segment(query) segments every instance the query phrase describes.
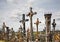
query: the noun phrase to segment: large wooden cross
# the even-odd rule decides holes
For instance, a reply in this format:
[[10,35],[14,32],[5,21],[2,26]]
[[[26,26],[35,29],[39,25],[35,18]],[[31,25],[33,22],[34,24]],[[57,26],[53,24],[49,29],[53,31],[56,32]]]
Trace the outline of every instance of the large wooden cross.
[[23,14],[22,20],[19,22],[22,22],[23,26],[23,31],[24,35],[26,35],[25,32],[26,34],[25,26],[25,22],[29,20],[27,19],[25,19],[25,14]]
[[31,40],[33,40],[33,25],[32,27],[33,23],[32,25],[32,19],[33,15],[37,14],[37,13],[32,11],[32,7],[30,7],[30,12],[26,15],[30,17],[30,22],[31,34]]
[[37,30],[37,40],[38,38],[38,27],[39,23],[41,23],[38,18],[37,18],[36,22],[33,24],[36,24]]

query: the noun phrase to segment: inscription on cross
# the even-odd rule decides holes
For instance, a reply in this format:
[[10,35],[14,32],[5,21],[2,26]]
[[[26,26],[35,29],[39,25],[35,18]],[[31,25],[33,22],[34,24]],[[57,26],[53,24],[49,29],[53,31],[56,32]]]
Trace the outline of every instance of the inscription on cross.
[[24,37],[26,32],[25,27],[25,22],[29,20],[27,19],[25,19],[25,14],[23,14],[22,20],[19,22],[22,22],[23,26],[23,29]]
[[31,40],[33,40],[33,25],[32,27],[33,23],[32,25],[32,19],[33,15],[37,14],[37,13],[32,11],[32,7],[30,7],[30,12],[26,15],[30,17],[30,22],[31,34]]
[[37,30],[37,40],[38,38],[38,27],[39,23],[41,23],[38,18],[37,18],[36,22],[33,24],[36,24]]

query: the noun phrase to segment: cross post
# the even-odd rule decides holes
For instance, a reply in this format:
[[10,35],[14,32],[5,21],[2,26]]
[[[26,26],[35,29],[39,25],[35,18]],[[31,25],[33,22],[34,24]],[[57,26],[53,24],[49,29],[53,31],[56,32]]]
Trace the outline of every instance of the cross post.
[[25,27],[25,22],[29,20],[27,19],[25,19],[25,14],[23,14],[22,20],[19,22],[22,22],[23,26],[23,32],[25,37],[26,33],[25,35],[26,32]]
[[7,31],[6,32],[6,38],[8,39],[5,39],[9,42],[9,27],[6,27]]
[[32,7],[30,7],[30,12],[26,15],[30,17],[30,22],[31,34],[31,40],[32,42],[34,38],[33,35],[33,28],[32,19],[33,15],[37,14],[37,13],[32,11]]
[[36,22],[33,24],[36,24],[37,30],[37,40],[38,38],[38,27],[39,23],[41,23],[38,18],[37,18]]
[[53,19],[53,24],[52,22],[53,30],[53,42],[55,42],[55,37],[54,39],[55,33],[55,28],[56,26],[55,19]]

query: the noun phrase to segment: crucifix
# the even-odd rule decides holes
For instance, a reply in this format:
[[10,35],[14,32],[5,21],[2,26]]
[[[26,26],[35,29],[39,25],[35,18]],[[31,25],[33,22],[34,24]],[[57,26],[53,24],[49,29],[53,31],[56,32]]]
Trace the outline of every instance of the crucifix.
[[31,34],[31,40],[33,40],[33,31],[32,20],[33,15],[37,14],[37,13],[32,11],[32,7],[30,7],[30,12],[26,15],[30,17],[30,22]]
[[36,22],[33,24],[36,24],[37,30],[37,40],[38,38],[38,27],[39,23],[41,23],[38,18],[37,18]]
[[29,20],[27,19],[25,19],[25,14],[23,14],[22,20],[19,22],[22,22],[23,26],[23,32],[25,37],[26,33],[25,35],[26,32],[25,27],[25,22]]
[[55,19],[53,19],[53,24],[52,22],[53,30],[54,31],[55,31],[56,23],[55,24]]
[[55,42],[54,36],[55,32],[56,22],[55,24],[55,19],[53,19],[53,24],[52,22],[53,30],[53,42]]

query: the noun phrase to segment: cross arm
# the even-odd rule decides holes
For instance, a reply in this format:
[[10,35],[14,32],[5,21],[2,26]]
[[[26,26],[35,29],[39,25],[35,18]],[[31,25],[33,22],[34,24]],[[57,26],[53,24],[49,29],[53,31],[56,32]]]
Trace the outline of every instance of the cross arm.
[[28,20],[30,19],[28,19],[19,21],[20,22],[30,21]]

